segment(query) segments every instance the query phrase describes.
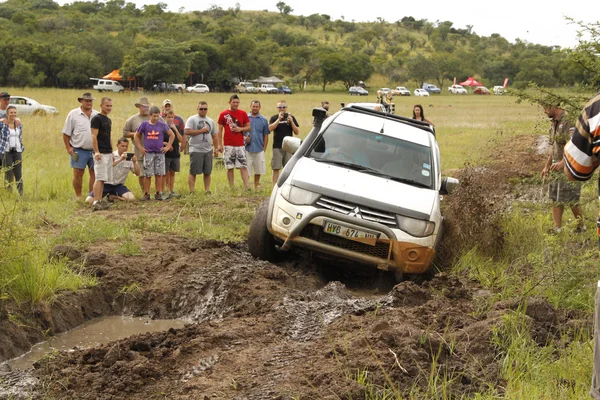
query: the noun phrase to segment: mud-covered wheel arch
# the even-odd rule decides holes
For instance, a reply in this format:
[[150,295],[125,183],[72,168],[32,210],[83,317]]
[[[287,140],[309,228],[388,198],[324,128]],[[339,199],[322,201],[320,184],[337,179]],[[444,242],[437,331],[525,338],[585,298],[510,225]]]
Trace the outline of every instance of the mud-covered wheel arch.
[[251,255],[260,259],[273,262],[283,260],[287,253],[276,249],[277,242],[271,233],[267,230],[267,219],[269,203],[269,199],[265,199],[257,208],[249,229],[248,242],[249,251]]

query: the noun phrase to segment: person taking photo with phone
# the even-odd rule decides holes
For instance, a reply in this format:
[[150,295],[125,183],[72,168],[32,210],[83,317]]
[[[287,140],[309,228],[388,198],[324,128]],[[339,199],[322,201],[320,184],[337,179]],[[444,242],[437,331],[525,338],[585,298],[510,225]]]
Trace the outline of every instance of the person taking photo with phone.
[[269,131],[274,132],[273,143],[273,151],[271,163],[271,167],[273,171],[273,185],[275,185],[278,179],[280,170],[287,164],[292,155],[285,152],[282,148],[283,138],[287,136],[299,135],[299,125],[295,117],[288,112],[286,100],[282,100],[277,103],[278,114],[273,115],[270,119],[269,124]]
[[[116,199],[124,201],[135,201],[135,196],[125,185],[129,172],[133,172],[134,175],[140,177],[141,171],[137,159],[134,153],[128,153],[129,141],[126,137],[120,137],[117,142],[117,150],[112,153],[113,159],[113,182],[105,182],[103,189],[102,198],[108,197],[109,202]],[[92,204],[94,200],[94,193],[93,191],[86,197],[86,202]]]

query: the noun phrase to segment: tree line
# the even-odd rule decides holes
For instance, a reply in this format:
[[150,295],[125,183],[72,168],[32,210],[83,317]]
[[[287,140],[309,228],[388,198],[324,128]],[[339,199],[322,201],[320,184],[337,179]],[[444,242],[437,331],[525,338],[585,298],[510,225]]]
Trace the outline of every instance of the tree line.
[[368,79],[375,73],[384,76],[390,84],[411,82],[419,86],[425,81],[435,81],[441,88],[455,77],[460,80],[474,75],[490,85],[501,84],[507,76],[515,87],[524,87],[531,82],[540,86],[553,87],[597,84],[598,77],[576,58],[577,51],[524,42],[518,39],[512,44],[497,33],[487,37],[477,35],[469,25],[466,29],[455,29],[451,21],[433,22],[406,16],[392,23],[379,18],[374,22],[335,20],[324,14],[295,16],[291,7],[281,1],[275,5],[280,12],[244,11],[238,7],[226,9],[213,5],[205,11],[168,12],[166,2],[139,7],[125,0],[77,1],[61,6],[51,0],[8,0],[0,4],[0,31],[4,40],[0,41],[0,85],[78,88],[91,85],[90,77],[100,77],[117,68],[124,77],[136,77],[136,85],[148,88],[157,81],[194,83],[202,82],[217,90],[230,90],[236,82],[275,74],[300,90],[305,82],[320,85],[324,91],[328,85],[340,82],[347,88]]

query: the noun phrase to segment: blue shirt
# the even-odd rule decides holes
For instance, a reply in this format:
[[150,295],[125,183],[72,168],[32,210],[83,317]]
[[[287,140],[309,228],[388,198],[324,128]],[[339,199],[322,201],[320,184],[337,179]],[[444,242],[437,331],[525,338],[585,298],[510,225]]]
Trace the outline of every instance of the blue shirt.
[[249,112],[248,116],[250,120],[251,127],[250,134],[251,138],[250,140],[250,144],[246,144],[245,147],[246,151],[253,153],[258,153],[264,150],[264,135],[270,134],[268,127],[268,122],[265,117],[259,114],[255,117]]

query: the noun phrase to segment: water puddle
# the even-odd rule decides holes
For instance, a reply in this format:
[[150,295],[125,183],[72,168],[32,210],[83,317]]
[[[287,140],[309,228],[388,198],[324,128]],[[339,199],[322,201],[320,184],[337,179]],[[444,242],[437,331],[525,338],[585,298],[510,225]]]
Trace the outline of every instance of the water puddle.
[[5,362],[13,369],[23,370],[32,367],[33,363],[52,351],[57,350],[67,351],[74,348],[86,348],[93,347],[113,341],[123,339],[136,334],[150,333],[154,332],[165,331],[171,328],[181,328],[190,321],[178,320],[154,320],[147,318],[142,318],[119,316],[112,316],[95,319],[69,331],[59,334],[45,342],[38,343],[27,353],[19,357]]

